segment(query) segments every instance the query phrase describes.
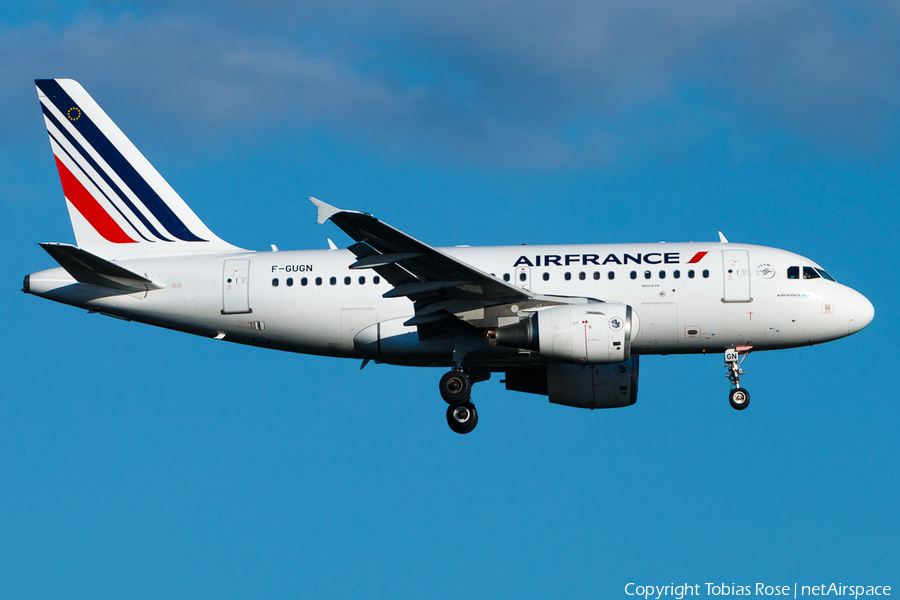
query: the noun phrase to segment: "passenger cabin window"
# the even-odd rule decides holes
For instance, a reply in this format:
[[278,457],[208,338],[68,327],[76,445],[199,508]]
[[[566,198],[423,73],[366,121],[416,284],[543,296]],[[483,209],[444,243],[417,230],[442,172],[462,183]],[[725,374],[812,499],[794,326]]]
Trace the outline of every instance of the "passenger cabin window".
[[308,284],[308,278],[304,277],[300,280],[301,286],[307,286]]
[[567,281],[571,280],[571,274],[570,272],[566,272],[564,276],[565,280]]
[[583,280],[582,281],[586,279],[586,275],[585,272],[580,272],[579,275],[579,280]]
[[648,269],[647,271],[644,271],[644,278],[646,279],[650,279],[651,277],[651,273]]
[[366,279],[364,276],[360,276],[359,279],[359,283],[360,285],[364,285],[366,281]]
[[344,279],[344,284],[346,285],[350,285],[351,283],[351,277],[347,276]]
[[632,280],[637,279],[637,272],[635,271],[631,271],[630,273],[630,277]]
[[661,279],[665,279],[666,275],[666,271],[662,270],[660,270],[659,273],[659,278]]
[[813,267],[803,266],[803,279],[813,279],[821,277],[817,271]]
[[519,279],[520,281],[525,282],[527,278],[527,276],[525,272],[523,272],[519,274]]
[[601,276],[599,272],[594,272],[593,276],[594,280],[599,280]]
[[279,282],[278,278],[273,278],[272,281],[272,286],[274,287],[278,287],[279,283]]
[[703,278],[708,278],[710,273],[709,270],[703,270],[702,274]]
[[315,283],[317,286],[321,286],[323,281],[321,277],[318,277],[315,279]]
[[549,272],[544,272],[542,276],[542,279],[545,281],[549,281],[550,277],[550,276]]
[[608,278],[609,280],[613,280],[615,276],[615,274],[613,271],[609,271],[608,274]]
[[330,285],[336,285],[337,281],[336,277],[331,277],[329,281]]
[[680,274],[680,270],[674,270],[673,273],[673,278],[677,279],[680,278],[681,272]]
[[799,267],[797,266],[792,266],[788,268],[787,272],[787,276],[789,280],[792,279],[799,279]]
[[293,278],[287,278],[286,281],[286,285],[289,287],[293,286],[293,282],[294,282]]
[[689,270],[688,273],[688,278],[694,278],[695,276],[695,271],[693,270]]
[[373,284],[377,284],[376,285],[380,283],[380,277],[378,276],[374,276],[372,282],[373,280]]
[[510,281],[510,276],[508,273],[504,273],[503,276],[503,280],[507,282]]

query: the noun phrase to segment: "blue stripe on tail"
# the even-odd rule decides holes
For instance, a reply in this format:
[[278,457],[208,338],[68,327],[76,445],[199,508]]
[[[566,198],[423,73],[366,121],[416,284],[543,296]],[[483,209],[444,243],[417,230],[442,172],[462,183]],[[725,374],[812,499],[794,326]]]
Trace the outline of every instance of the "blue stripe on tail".
[[[108,176],[96,163],[90,155],[86,154],[78,143],[65,129],[61,127],[56,119],[46,108],[42,107],[46,116],[74,147],[80,158],[86,160],[90,165],[112,188],[116,195],[122,199],[132,211],[148,228],[153,234],[163,241],[172,241],[161,236],[143,214],[136,210],[131,202],[111,180]],[[94,179],[84,168],[80,163],[60,142],[52,132],[48,130],[49,136],[73,162],[87,179],[106,197],[106,195]],[[148,242],[156,243],[148,238],[138,229],[118,206],[107,197],[110,203],[139,236]]]

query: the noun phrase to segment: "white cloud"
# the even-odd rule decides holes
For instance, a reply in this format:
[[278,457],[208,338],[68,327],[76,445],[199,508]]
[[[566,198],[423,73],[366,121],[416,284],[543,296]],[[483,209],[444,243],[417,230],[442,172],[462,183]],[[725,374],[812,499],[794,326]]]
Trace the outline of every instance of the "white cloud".
[[[612,4],[573,0],[548,4],[490,0],[430,3],[283,2],[260,7],[242,0],[218,3],[144,3],[144,17],[83,18],[58,31],[41,25],[0,33],[0,100],[9,103],[34,76],[70,76],[80,80],[105,106],[115,102],[151,119],[176,124],[181,131],[238,132],[263,128],[297,130],[324,127],[381,146],[441,154],[496,164],[552,164],[607,159],[623,147],[638,148],[641,139],[628,139],[621,126],[653,110],[649,123],[660,122],[656,146],[696,141],[664,137],[706,135],[698,108],[714,104],[714,119],[726,114],[736,128],[785,130],[818,143],[866,148],[890,142],[900,104],[900,8],[891,2],[857,5],[738,0],[726,3],[703,0],[688,5],[654,0]],[[676,119],[693,119],[673,126],[657,115],[661,109]],[[707,97],[691,105],[685,87]],[[576,137],[590,143],[572,143],[571,130],[585,127]]]

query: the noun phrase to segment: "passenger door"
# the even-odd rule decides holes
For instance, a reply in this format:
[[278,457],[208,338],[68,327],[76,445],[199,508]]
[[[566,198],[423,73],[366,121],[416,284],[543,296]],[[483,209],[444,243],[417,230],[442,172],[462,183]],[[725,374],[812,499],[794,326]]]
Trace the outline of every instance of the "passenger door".
[[748,250],[723,250],[724,285],[723,302],[750,302],[751,300]]

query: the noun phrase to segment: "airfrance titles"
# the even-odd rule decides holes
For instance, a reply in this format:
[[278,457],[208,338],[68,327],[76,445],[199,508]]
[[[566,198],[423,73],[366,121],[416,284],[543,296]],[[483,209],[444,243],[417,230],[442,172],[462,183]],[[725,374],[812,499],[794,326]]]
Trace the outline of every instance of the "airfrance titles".
[[[649,252],[651,253],[621,254],[610,253],[601,260],[601,255],[588,253],[582,254],[571,254],[559,255],[549,254],[529,256],[520,256],[515,262],[513,267],[525,266],[532,267],[567,266],[578,265],[585,266],[590,265],[601,266],[611,264],[621,265],[634,264],[682,264],[680,252]],[[697,264],[708,252],[697,252],[686,264]]]

